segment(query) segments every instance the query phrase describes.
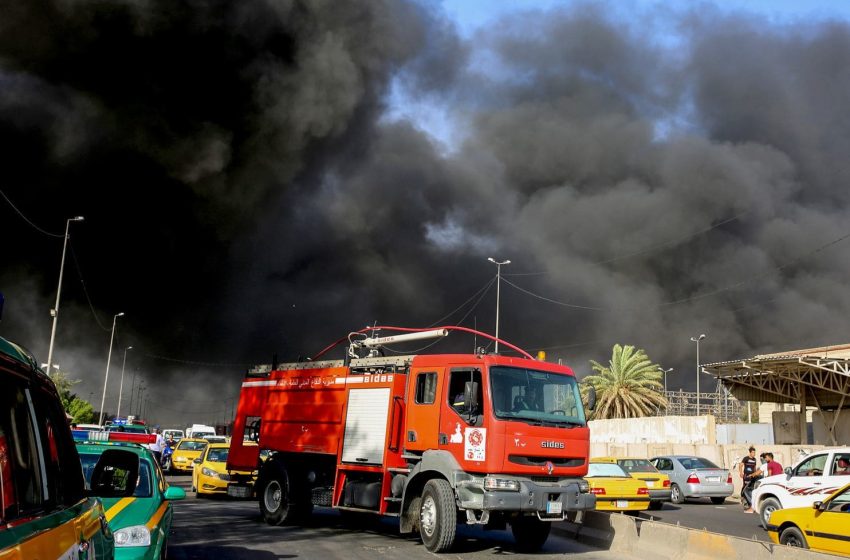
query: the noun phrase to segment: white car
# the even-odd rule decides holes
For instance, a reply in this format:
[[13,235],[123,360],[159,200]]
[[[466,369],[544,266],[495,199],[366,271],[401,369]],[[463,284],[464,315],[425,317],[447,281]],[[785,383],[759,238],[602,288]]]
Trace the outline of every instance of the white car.
[[770,516],[775,510],[800,507],[811,507],[815,502],[823,501],[838,489],[850,482],[850,447],[823,450],[807,456],[799,461],[795,466],[786,468],[784,474],[767,477],[761,480],[753,491],[753,507],[759,513],[762,525],[767,528]]

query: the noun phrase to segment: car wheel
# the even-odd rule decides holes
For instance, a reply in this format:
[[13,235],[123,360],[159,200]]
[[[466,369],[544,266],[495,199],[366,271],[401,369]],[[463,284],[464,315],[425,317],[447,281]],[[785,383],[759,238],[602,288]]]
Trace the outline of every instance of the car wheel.
[[720,505],[724,503],[726,499],[725,497],[711,497],[711,502],[716,505]]
[[773,512],[781,508],[781,504],[776,498],[770,497],[762,501],[759,512],[762,525],[766,530],[768,526],[770,517]]
[[447,481],[442,479],[432,479],[426,483],[422,495],[419,512],[419,523],[421,538],[429,552],[443,552],[449,550],[455,542],[457,523],[457,510],[453,490]]
[[536,517],[526,516],[515,518],[511,523],[511,529],[515,539],[516,545],[518,550],[524,552],[535,552],[540,550],[545,543],[549,535],[551,527],[551,523],[542,521]]
[[802,532],[796,526],[790,526],[780,531],[779,540],[780,544],[795,547],[807,549],[808,545]]
[[671,501],[676,504],[681,504],[685,502],[685,497],[680,488],[677,484],[671,484]]

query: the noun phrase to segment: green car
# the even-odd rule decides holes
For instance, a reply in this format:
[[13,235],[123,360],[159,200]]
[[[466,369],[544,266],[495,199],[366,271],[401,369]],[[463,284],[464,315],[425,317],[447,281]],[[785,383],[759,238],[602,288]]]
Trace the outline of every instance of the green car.
[[115,549],[115,559],[120,560],[150,559],[166,559],[167,539],[172,525],[173,509],[170,501],[186,498],[184,490],[175,486],[168,486],[163,474],[152,453],[141,445],[121,442],[97,442],[85,441],[76,444],[87,486],[99,457],[104,450],[117,448],[134,452],[139,458],[139,479],[133,497],[121,498],[102,498],[108,524],[114,535]]

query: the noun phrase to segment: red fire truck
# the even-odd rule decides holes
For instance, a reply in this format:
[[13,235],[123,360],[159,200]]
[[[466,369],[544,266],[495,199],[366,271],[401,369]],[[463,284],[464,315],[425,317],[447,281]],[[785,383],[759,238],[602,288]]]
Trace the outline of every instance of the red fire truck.
[[[309,361],[261,366],[249,370],[242,384],[227,469],[260,472],[254,487],[264,519],[273,525],[302,522],[314,506],[400,517],[401,533],[418,531],[427,549],[435,553],[452,548],[458,521],[503,530],[509,523],[519,549],[538,550],[547,539],[552,521],[562,520],[571,512],[593,509],[596,501],[583,478],[588,469],[589,433],[577,380],[568,367],[538,360],[513,345],[498,341],[521,355],[517,357],[481,353],[383,356],[383,347],[396,343],[446,336],[450,330],[473,331],[455,326],[426,331],[391,327],[373,327],[348,335],[349,348],[344,360],[318,360],[340,340]],[[235,496],[249,494],[248,484],[233,473],[228,493]],[[368,336],[379,330],[411,331],[396,336]],[[267,460],[259,462],[260,452],[272,452]],[[592,408],[596,393],[590,392],[588,405]]]

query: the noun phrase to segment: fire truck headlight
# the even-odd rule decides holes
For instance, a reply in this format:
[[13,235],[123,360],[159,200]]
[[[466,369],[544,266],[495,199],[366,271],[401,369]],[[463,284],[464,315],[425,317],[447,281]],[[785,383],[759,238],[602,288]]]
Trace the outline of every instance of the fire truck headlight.
[[218,473],[215,471],[206,467],[202,467],[202,474],[206,476],[213,477],[218,477]]
[[115,546],[119,547],[150,546],[150,532],[145,525],[137,525],[124,528],[119,530],[114,533],[114,538]]
[[589,484],[586,480],[582,479],[579,482],[579,489],[581,493],[586,493],[590,492],[590,488]]
[[490,491],[520,491],[520,485],[519,480],[503,479],[492,477],[485,477],[484,482],[484,489]]

